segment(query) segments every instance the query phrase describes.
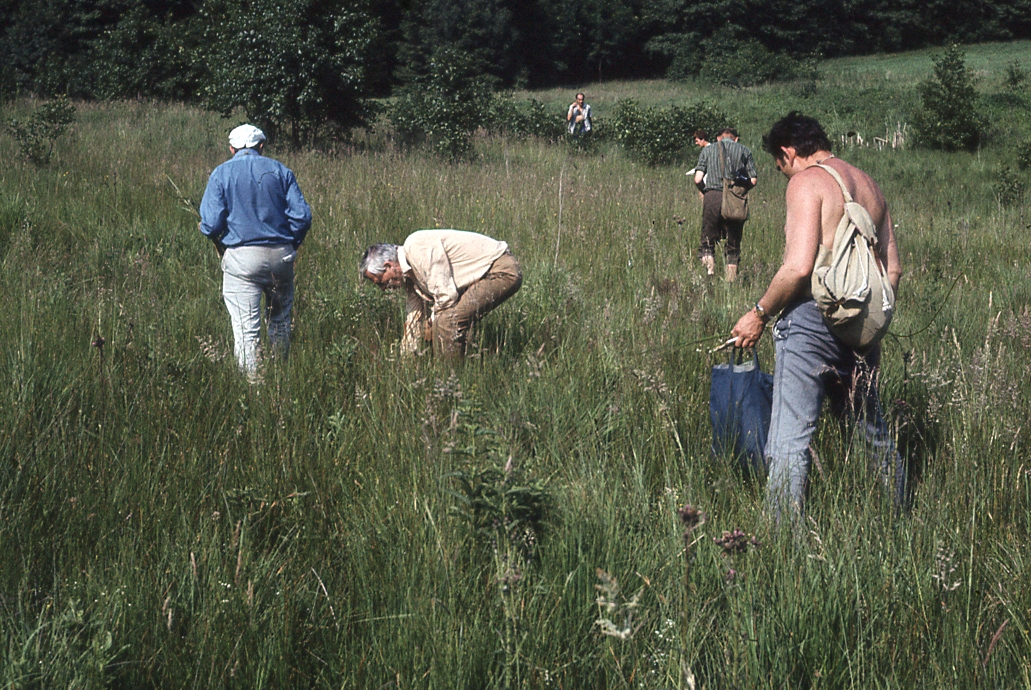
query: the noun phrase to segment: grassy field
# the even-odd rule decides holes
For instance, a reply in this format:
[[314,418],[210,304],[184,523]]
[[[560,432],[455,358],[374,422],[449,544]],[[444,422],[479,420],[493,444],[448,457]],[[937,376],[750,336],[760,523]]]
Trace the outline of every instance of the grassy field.
[[[701,206],[681,167],[642,168],[607,143],[588,157],[537,141],[477,140],[477,160],[455,165],[395,151],[381,131],[331,152],[269,151],[294,170],[316,217],[299,265],[293,348],[288,362],[270,365],[264,386],[252,387],[235,371],[216,255],[171,186],[198,202],[211,169],[226,158],[229,121],[190,108],[142,103],[78,104],[78,121],[46,169],[20,162],[11,138],[0,136],[0,324],[0,685],[6,688],[290,688],[1031,688],[1031,391],[1025,354],[1031,344],[1031,261],[1025,205],[1001,194],[999,178],[1016,175],[1014,145],[1031,137],[1031,93],[1002,84],[1007,62],[1031,63],[1031,43],[969,47],[993,129],[976,154],[845,146],[836,152],[878,179],[894,212],[905,273],[892,337],[883,346],[882,401],[910,468],[913,507],[897,517],[849,432],[828,421],[819,428],[804,528],[794,536],[777,529],[762,512],[761,487],[709,455],[708,385],[712,345],[761,294],[780,261],[785,183],[759,148],[761,133],[791,108],[819,117],[835,140],[852,130],[868,141],[905,126],[918,102],[914,85],[930,72],[929,53],[831,61],[811,97],[792,84],[732,91],[663,82],[591,84],[587,96],[602,119],[621,96],[659,105],[712,100],[732,116],[760,166],[738,284],[706,280],[695,257]],[[524,289],[483,323],[464,368],[396,357],[403,301],[358,282],[357,257],[371,241],[401,241],[411,230],[440,226],[481,231],[509,242],[524,268]],[[708,514],[686,545],[677,509],[687,503]],[[738,553],[713,541],[735,529],[759,542]],[[564,111],[574,89],[528,94]],[[774,365],[768,334],[758,351],[767,370]],[[6,119],[33,107],[23,100],[3,111]]]

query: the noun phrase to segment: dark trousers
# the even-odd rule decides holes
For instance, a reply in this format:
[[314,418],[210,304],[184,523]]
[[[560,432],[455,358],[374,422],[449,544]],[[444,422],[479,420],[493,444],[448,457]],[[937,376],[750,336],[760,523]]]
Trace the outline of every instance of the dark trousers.
[[699,249],[699,257],[714,256],[715,246],[721,239],[726,241],[725,255],[727,265],[737,265],[739,260],[744,221],[731,221],[723,219],[721,212],[722,202],[722,190],[710,190],[704,192],[702,225]]

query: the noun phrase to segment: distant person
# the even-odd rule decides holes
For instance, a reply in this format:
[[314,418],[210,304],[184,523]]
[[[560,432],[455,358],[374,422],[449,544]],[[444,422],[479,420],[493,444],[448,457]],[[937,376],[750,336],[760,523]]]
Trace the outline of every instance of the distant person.
[[291,312],[294,295],[294,269],[297,253],[311,225],[311,212],[292,172],[279,162],[262,155],[266,137],[258,127],[246,124],[233,129],[228,136],[232,158],[212,171],[200,208],[200,231],[214,242],[220,257],[223,274],[222,295],[232,323],[235,355],[239,367],[253,383],[259,381],[259,350],[261,319],[261,299],[264,294],[268,336],[273,352],[284,356],[288,353],[291,328]]
[[569,107],[567,114],[567,122],[568,132],[575,137],[590,132],[592,128],[592,118],[591,105],[584,103],[585,95],[582,93],[577,93],[574,101]]
[[[694,132],[693,139],[694,143],[700,150],[710,145],[707,134],[703,129],[699,129]],[[693,177],[697,169],[693,168],[685,173],[689,176]],[[704,200],[704,193],[699,189],[699,198]]]
[[[877,229],[879,261],[885,266],[891,286],[897,291],[901,270],[891,216],[881,190],[867,174],[831,154],[831,142],[816,119],[793,112],[773,125],[764,142],[764,149],[773,156],[778,169],[788,178],[786,197],[785,247],[782,265],[755,307],[739,319],[732,331],[738,347],[755,347],[772,315],[781,314],[773,330],[776,355],[771,423],[765,453],[769,471],[765,500],[775,515],[788,506],[797,514],[801,511],[811,457],[808,450],[825,396],[830,399],[832,412],[839,417],[848,415],[858,419],[857,429],[899,505],[904,502],[905,472],[882,415],[876,385],[879,348],[862,357],[831,333],[811,294],[812,275],[820,246],[832,249],[837,228],[846,208],[842,186],[868,213]],[[832,174],[818,165],[830,166],[842,180],[841,186]]]
[[418,352],[420,338],[433,342],[435,350],[447,358],[460,358],[465,355],[468,332],[473,325],[519,290],[522,280],[520,265],[505,243],[477,233],[448,229],[417,231],[408,236],[403,245],[375,244],[366,251],[360,262],[361,275],[383,289],[404,287],[407,292],[405,325],[401,343],[401,352],[411,354]]
[[[699,249],[699,255],[708,275],[715,275],[715,245],[725,239],[726,281],[733,282],[737,276],[744,221],[726,220],[722,215],[723,178],[745,181],[747,187],[754,187],[757,182],[757,173],[752,153],[747,147],[738,142],[738,132],[730,126],[722,130],[715,145],[703,146],[695,167],[694,182],[703,195],[703,213]],[[724,170],[720,159],[725,156],[728,170]]]

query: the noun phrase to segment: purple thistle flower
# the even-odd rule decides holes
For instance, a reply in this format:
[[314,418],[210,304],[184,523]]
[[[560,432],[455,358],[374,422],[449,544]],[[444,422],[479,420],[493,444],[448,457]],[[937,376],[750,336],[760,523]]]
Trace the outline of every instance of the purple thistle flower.
[[714,537],[713,541],[721,547],[726,556],[733,556],[745,552],[749,546],[757,548],[761,545],[757,538],[746,534],[738,529],[731,531],[723,531],[721,537]]

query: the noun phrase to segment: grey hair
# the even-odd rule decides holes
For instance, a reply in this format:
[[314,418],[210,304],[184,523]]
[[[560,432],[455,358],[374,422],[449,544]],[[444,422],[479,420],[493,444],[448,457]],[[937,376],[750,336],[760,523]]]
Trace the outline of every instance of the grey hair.
[[388,261],[398,263],[398,245],[382,243],[371,245],[365,252],[360,261],[360,272],[363,278],[368,273],[379,276],[383,274],[385,270],[385,265]]

